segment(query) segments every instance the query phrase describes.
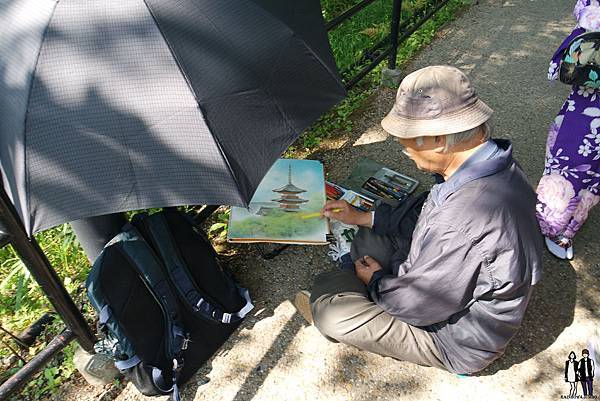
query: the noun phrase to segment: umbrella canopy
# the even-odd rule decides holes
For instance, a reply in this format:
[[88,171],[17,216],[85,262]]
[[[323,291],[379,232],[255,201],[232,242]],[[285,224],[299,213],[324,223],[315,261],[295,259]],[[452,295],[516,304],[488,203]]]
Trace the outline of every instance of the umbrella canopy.
[[50,0],[4,0],[0,2],[0,162],[4,187],[14,204],[29,234],[72,220],[126,210],[187,204],[215,204],[246,205],[269,167],[306,127],[346,95],[330,50],[318,0],[104,0],[100,1]]

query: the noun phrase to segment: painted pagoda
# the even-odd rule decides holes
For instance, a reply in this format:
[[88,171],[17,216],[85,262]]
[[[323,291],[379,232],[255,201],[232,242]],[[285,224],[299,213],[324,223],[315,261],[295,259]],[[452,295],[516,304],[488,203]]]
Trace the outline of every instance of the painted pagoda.
[[300,198],[299,194],[307,191],[297,187],[292,183],[292,169],[290,163],[288,173],[288,184],[278,189],[273,189],[273,192],[280,194],[280,199],[273,199],[273,201],[279,203],[279,208],[287,212],[296,212],[300,210],[300,205],[309,201],[301,198]]

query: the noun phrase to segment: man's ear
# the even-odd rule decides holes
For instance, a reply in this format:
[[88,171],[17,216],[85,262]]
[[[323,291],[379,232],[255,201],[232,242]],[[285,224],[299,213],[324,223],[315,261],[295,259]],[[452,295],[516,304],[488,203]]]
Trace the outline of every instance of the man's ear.
[[445,153],[446,149],[446,138],[443,134],[439,136],[435,136],[434,139],[434,147],[432,150],[437,153]]

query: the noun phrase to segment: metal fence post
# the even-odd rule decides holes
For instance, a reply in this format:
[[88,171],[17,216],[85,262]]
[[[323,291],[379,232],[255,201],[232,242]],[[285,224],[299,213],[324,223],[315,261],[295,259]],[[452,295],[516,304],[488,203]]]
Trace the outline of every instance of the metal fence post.
[[13,205],[0,182],[0,224],[9,236],[9,241],[23,262],[47,296],[49,300],[68,328],[75,334],[80,345],[87,351],[93,353],[93,346],[96,339],[85,319],[64,287],[60,279],[37,242],[33,237],[28,236],[18,215]]
[[397,51],[399,39],[399,29],[401,13],[402,0],[394,0],[393,4],[392,15],[390,30],[390,45],[388,63],[388,67],[383,69],[382,72],[381,82],[383,86],[392,87],[397,87],[401,80],[401,75],[400,71],[396,69],[396,65]]
[[56,354],[62,350],[74,339],[75,335],[69,330],[66,330],[54,338],[48,345],[26,364],[16,373],[7,379],[0,387],[0,400],[4,400],[28,383],[30,379],[46,365]]
[[401,13],[402,0],[394,0],[393,5],[391,25],[390,34],[391,42],[391,46],[392,50],[388,60],[388,69],[392,70],[396,69],[397,50],[398,46],[399,28]]

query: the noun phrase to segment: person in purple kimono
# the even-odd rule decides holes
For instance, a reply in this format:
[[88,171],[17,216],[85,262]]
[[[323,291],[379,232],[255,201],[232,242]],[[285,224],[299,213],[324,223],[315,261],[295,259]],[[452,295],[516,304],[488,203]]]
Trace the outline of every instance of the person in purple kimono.
[[[551,125],[547,139],[545,169],[537,188],[538,200],[536,210],[542,233],[545,237],[546,246],[552,254],[562,259],[573,259],[573,238],[586,220],[589,212],[600,200],[600,89],[575,86]],[[564,41],[553,56],[547,77],[551,80],[557,80],[561,57],[573,38],[587,31],[600,31],[600,4],[598,0],[578,0],[574,9],[574,15],[578,22],[576,28]]]

